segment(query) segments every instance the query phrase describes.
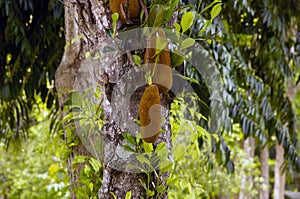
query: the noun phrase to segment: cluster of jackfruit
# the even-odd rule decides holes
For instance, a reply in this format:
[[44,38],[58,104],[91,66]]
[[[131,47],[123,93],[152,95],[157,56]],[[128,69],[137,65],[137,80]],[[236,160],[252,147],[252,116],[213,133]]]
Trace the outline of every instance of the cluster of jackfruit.
[[[173,82],[171,64],[171,58],[170,53],[168,50],[168,45],[166,45],[158,54],[156,48],[146,48],[144,54],[144,63],[146,66],[146,70],[152,72],[152,80],[153,84],[147,86],[140,102],[139,108],[141,131],[141,136],[144,141],[149,143],[153,143],[158,137],[160,132],[161,124],[160,99],[160,93],[164,93],[168,92],[171,87]],[[149,42],[156,45],[157,37],[166,38],[165,32],[161,29],[160,29],[149,38]]]
[[[171,58],[170,53],[168,50],[168,44],[161,50],[157,53],[156,45],[158,37],[166,38],[165,32],[161,28],[151,35],[149,39],[151,44],[155,46],[154,48],[146,48],[143,57],[147,72],[148,70],[151,74],[151,77],[153,84],[148,85],[145,90],[141,99],[139,106],[139,111],[141,132],[141,136],[144,141],[148,143],[153,143],[158,137],[160,133],[161,125],[160,97],[160,93],[167,93],[172,86],[173,80],[172,75],[171,62]],[[140,5],[138,0],[109,0],[110,10],[114,13],[119,13],[119,20],[123,23],[128,23],[129,20],[134,19],[139,17],[140,9]]]

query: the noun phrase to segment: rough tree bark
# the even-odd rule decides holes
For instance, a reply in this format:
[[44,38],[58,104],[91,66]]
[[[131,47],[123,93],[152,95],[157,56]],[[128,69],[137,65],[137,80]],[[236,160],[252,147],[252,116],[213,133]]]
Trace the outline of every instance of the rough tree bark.
[[[113,56],[114,62],[110,65],[105,66],[104,62],[110,63],[111,60],[102,60],[101,68],[98,70],[103,72],[95,78],[88,67],[95,64],[93,59],[88,59],[85,53],[99,51],[104,48],[105,42],[103,42],[107,37],[106,30],[111,28],[111,13],[108,6],[108,1],[100,0],[69,0],[65,2],[65,36],[67,45],[60,65],[56,73],[56,88],[59,93],[59,102],[61,111],[64,109],[63,104],[67,99],[67,95],[62,91],[75,89],[74,85],[83,89],[88,87],[88,85],[93,85],[97,84],[105,95],[102,96],[102,104],[104,111],[104,119],[106,123],[101,130],[101,134],[104,138],[106,143],[103,160],[104,160],[103,181],[102,186],[99,191],[99,198],[113,198],[112,192],[119,198],[125,198],[126,193],[131,190],[132,192],[132,198],[146,197],[146,192],[139,180],[146,181],[146,175],[142,173],[133,173],[116,170],[109,164],[109,160],[112,153],[116,153],[118,144],[124,139],[121,135],[122,129],[119,128],[111,114],[112,106],[110,99],[110,95],[114,86],[121,78],[132,66],[126,54],[117,58]],[[73,187],[80,186],[76,182],[78,179],[78,173],[81,168],[73,170],[72,163],[74,156],[81,155],[88,155],[89,153],[83,145],[84,144],[80,144],[71,148],[72,152],[68,159],[68,167],[70,179],[71,191],[71,198],[74,199],[78,197],[72,192]],[[166,131],[160,135],[154,146],[161,141],[165,142],[169,150],[171,149],[171,131],[168,117],[169,103],[167,95],[161,95],[162,114],[165,118],[163,126]],[[132,102],[132,106],[138,109],[138,103]],[[152,175],[151,179],[154,183],[158,180]],[[160,198],[168,198],[167,192]],[[65,134],[65,139],[69,142],[69,138]],[[169,174],[161,174],[164,176]],[[142,91],[138,94],[141,95]]]
[[260,191],[259,199],[269,199],[269,162],[268,164],[269,154],[268,145],[267,145],[263,148],[261,149],[260,154],[260,161],[261,165],[260,172],[261,170],[261,175],[263,178],[263,190]]
[[[75,7],[72,6],[71,3],[66,2],[65,9],[65,37],[67,45],[60,65],[56,73],[56,88],[59,93],[59,101],[61,113],[63,113],[63,104],[68,98],[67,94],[62,91],[65,90],[72,90],[74,84],[75,78],[80,67],[80,63],[84,56],[83,52],[84,46],[82,42],[78,37],[80,34],[78,25],[74,19],[78,19]],[[76,182],[78,179],[78,174],[79,170],[74,171],[72,164],[74,157],[78,155],[87,155],[88,153],[82,144],[78,144],[80,145],[71,148],[72,152],[68,158],[68,172],[70,180],[70,186],[71,198],[77,198],[73,192],[74,186],[76,186]],[[65,138],[67,143],[71,141],[67,136],[65,131]]]

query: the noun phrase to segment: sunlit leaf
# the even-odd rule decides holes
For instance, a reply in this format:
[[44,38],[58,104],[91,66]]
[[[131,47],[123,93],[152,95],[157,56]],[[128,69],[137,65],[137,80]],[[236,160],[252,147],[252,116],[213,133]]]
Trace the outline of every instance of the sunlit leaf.
[[182,33],[186,32],[186,30],[188,30],[191,26],[193,22],[194,18],[194,14],[192,12],[188,12],[186,13],[182,16],[181,23],[180,22],[182,29]]

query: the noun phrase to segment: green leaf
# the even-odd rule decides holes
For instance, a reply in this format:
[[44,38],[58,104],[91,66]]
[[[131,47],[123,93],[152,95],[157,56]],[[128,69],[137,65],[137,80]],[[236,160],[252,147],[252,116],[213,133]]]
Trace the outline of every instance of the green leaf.
[[180,24],[176,23],[174,23],[175,30],[178,32],[182,29],[181,28]]
[[83,96],[77,91],[73,91],[68,95],[68,99],[71,99],[72,101],[73,106],[74,104],[77,105],[81,105],[81,104],[83,100]]
[[91,172],[91,167],[86,164],[84,166],[83,172],[84,170],[84,174],[89,175]]
[[131,152],[135,152],[135,150],[128,145],[125,145],[123,146],[125,150]]
[[139,134],[141,133],[137,134],[136,139],[136,143],[139,144],[141,139],[141,134]]
[[109,193],[115,198],[113,199],[117,199],[116,195],[112,192]]
[[211,20],[212,20],[219,15],[222,9],[222,3],[219,3],[217,4],[212,8],[211,13]]
[[193,22],[194,18],[194,14],[192,12],[188,12],[184,14],[181,20],[182,33],[186,32],[186,30],[188,30],[191,26]]
[[127,142],[135,146],[136,146],[136,140],[135,139],[131,134],[127,133],[122,133],[122,135]]
[[89,183],[89,188],[92,193],[93,191],[93,183]]
[[159,4],[154,4],[156,5],[153,5],[150,9],[148,21],[148,25],[151,27],[161,27],[163,24],[165,15],[165,11],[164,6]]
[[149,160],[145,157],[143,155],[139,155],[135,157],[137,158],[137,159],[141,164],[146,163],[148,165],[150,165],[151,164]]
[[160,163],[160,171],[162,172],[166,172],[171,170],[173,165],[173,163],[171,161],[165,160],[164,161]]
[[170,1],[162,2],[160,3],[164,5],[165,12],[164,23],[168,22],[172,17],[174,13],[175,7],[178,5],[178,1],[180,0],[174,0]]
[[180,24],[176,23],[174,23],[175,30],[176,32],[175,33],[177,40],[180,40],[180,32],[181,28]]
[[152,196],[154,196],[155,192],[148,189],[146,192],[147,195],[151,197]]
[[171,0],[173,1],[169,1],[171,7],[176,7],[178,5],[179,1],[180,0]]
[[117,30],[116,32],[117,22],[117,21],[119,18],[119,14],[117,13],[113,13],[112,16],[112,20],[113,22],[112,23],[113,37],[114,38],[116,34]]
[[166,159],[168,155],[168,150],[165,144],[164,146],[160,148],[156,148],[155,151],[160,158],[162,160]]
[[201,10],[200,14],[202,14],[207,10],[213,6],[217,3],[221,3],[223,1],[217,0],[216,0],[207,6],[202,10]]
[[134,62],[137,66],[141,67],[141,60],[140,56],[136,55],[132,55],[132,58]]
[[146,153],[149,153],[153,151],[153,147],[152,143],[148,143],[144,142],[143,145]]
[[101,167],[101,165],[99,161],[94,158],[90,158],[89,162],[94,170],[95,172],[99,172]]
[[67,106],[72,105],[72,99],[68,98],[70,99],[68,99],[64,102],[63,106]]
[[167,38],[161,37],[157,37],[156,40],[156,51],[155,55],[157,55],[165,48],[168,43],[168,42]]
[[146,183],[139,178],[139,180],[145,190],[147,189]]
[[125,199],[131,199],[132,195],[132,192],[130,191],[126,193]]
[[85,156],[75,156],[72,162],[72,164],[82,163],[85,162],[87,157]]
[[155,151],[159,151],[160,150],[166,146],[166,143],[164,142],[162,142],[158,144],[155,150]]
[[119,18],[119,14],[118,13],[114,13],[113,12],[112,17],[113,22],[116,22]]
[[195,40],[191,38],[188,38],[184,40],[181,45],[181,49],[185,49],[190,47],[194,45],[195,41]]
[[181,144],[177,146],[174,150],[174,157],[175,161],[178,161],[183,158],[186,152],[185,151],[185,147]]
[[171,185],[175,183],[173,182],[176,182],[176,178],[174,176],[169,178],[168,178],[166,183],[167,185]]
[[165,191],[166,190],[166,186],[162,185],[160,185],[156,187],[156,191],[159,193],[161,193]]
[[184,55],[178,52],[171,52],[171,56],[172,66],[175,67],[180,65],[184,62],[185,58]]

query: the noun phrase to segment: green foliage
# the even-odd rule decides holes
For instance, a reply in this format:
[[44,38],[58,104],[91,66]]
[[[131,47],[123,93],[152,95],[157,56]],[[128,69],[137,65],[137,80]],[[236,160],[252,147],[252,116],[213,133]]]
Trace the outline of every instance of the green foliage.
[[62,138],[61,132],[54,134],[49,134],[48,130],[49,124],[50,126],[49,113],[45,104],[41,103],[41,99],[37,99],[40,104],[33,106],[33,111],[30,116],[36,119],[37,123],[29,128],[29,136],[27,142],[23,141],[18,147],[10,147],[7,151],[4,143],[0,141],[0,198],[6,197],[11,198],[25,199],[30,198],[42,199],[45,198],[68,198],[69,193],[67,168],[66,161],[68,150],[65,145],[65,142]]
[[102,174],[103,167],[101,163],[97,160],[91,157],[85,156],[76,156],[73,162],[72,163],[75,169],[77,166],[81,166],[83,165],[82,169],[79,174],[79,179],[75,182],[80,186],[76,186],[74,192],[78,197],[83,198],[87,198],[96,199],[97,197],[98,191],[100,188],[102,184],[102,178],[103,172]]
[[[65,116],[63,120],[66,126],[66,131],[69,143],[67,143],[69,147],[77,145],[79,141],[77,138],[79,136],[84,144],[88,143],[92,140],[94,136],[99,136],[99,132],[104,124],[103,117],[103,112],[102,101],[99,102],[99,104],[95,104],[92,99],[101,99],[101,92],[98,88],[94,91],[88,89],[83,93],[76,91],[68,91],[68,100],[64,104],[64,110]],[[92,143],[96,145],[94,146],[101,147],[102,145],[102,139],[97,139]],[[92,148],[90,152],[96,157],[102,156],[98,151]]]
[[101,99],[101,93],[99,89],[94,90],[88,89],[85,92],[81,93],[77,91],[66,91],[68,94],[68,98],[64,105],[65,116],[63,120],[65,124],[65,133],[67,134],[68,140],[67,147],[73,147],[83,143],[85,146],[95,158],[87,156],[75,156],[72,165],[74,169],[80,168],[79,173],[79,177],[76,183],[77,185],[73,191],[79,198],[97,198],[97,195],[102,183],[102,175],[103,165],[99,162],[103,156],[102,152],[103,142],[98,133],[104,124],[103,115],[102,101],[98,104],[93,103],[91,99]]
[[[235,172],[229,175],[225,166],[219,166],[218,161],[218,155],[212,152],[214,139],[219,139],[217,134],[209,134],[201,127],[194,122],[196,118],[188,118],[181,112],[187,108],[179,97],[179,101],[175,100],[172,105],[172,115],[171,120],[173,137],[172,138],[174,147],[177,147],[177,153],[173,153],[175,162],[174,170],[171,170],[171,175],[167,182],[170,187],[169,194],[170,198],[212,198],[220,196],[225,196],[231,198],[235,198],[239,192],[244,192],[250,194],[252,198],[257,197],[261,184],[259,162],[258,158],[248,159],[243,148],[243,135],[240,126],[235,124],[234,131],[229,135],[224,135],[224,138],[230,148],[232,148],[231,157],[234,161],[235,168]],[[198,137],[204,137],[204,146],[201,151],[197,140]],[[247,182],[243,182],[244,178],[250,176],[254,179],[254,183]],[[190,107],[190,111],[196,113],[197,111]]]
[[[147,196],[154,198],[160,198],[168,190],[164,183],[167,179],[161,176],[162,173],[167,172],[172,168],[173,164],[169,159],[168,154],[168,150],[165,143],[161,143],[156,146],[155,151],[152,144],[153,143],[149,143],[136,141],[133,142],[133,137],[128,134],[122,134],[126,141],[130,142],[134,145],[141,143],[137,150],[139,151],[131,151],[134,149],[128,150],[131,152],[137,152],[140,154],[136,158],[140,165],[129,165],[129,167],[143,173],[147,174],[147,180],[146,182],[141,179],[138,179],[144,188],[146,192]],[[152,180],[153,172],[158,181],[155,184]],[[127,150],[125,146],[129,146],[125,144],[124,149]],[[140,138],[137,139],[142,141]]]

